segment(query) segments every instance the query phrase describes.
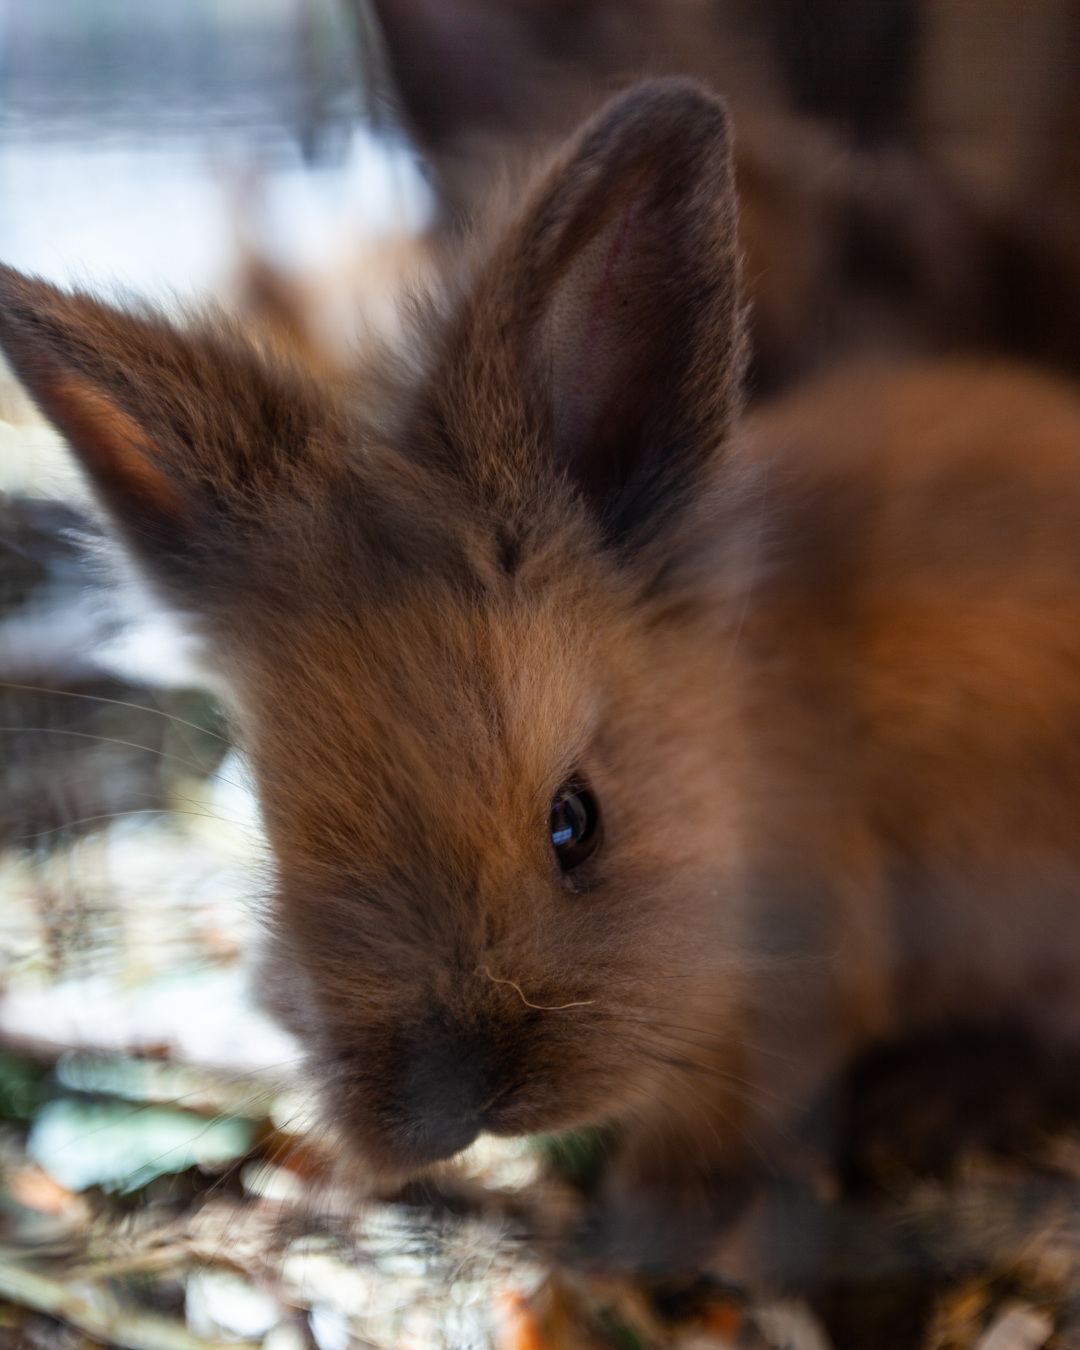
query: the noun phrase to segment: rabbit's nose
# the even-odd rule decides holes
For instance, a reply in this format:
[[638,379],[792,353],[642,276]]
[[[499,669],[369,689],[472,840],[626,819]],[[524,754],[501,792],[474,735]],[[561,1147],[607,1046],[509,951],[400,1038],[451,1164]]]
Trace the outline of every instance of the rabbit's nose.
[[464,1035],[456,1036],[443,1032],[435,1034],[416,1047],[406,1064],[402,1092],[403,1119],[400,1131],[401,1139],[418,1166],[448,1158],[470,1145],[483,1127],[483,1112],[493,1096],[492,1077],[477,1046]]

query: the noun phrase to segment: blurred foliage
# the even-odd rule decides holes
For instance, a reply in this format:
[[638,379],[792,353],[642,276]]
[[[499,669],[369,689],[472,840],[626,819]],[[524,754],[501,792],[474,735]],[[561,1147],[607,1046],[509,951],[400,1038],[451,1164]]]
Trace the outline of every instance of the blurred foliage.
[[6,1051],[0,1051],[0,1119],[7,1121],[26,1121],[32,1118],[44,1099],[44,1082],[49,1072],[48,1066],[33,1060],[19,1057]]
[[615,1137],[613,1130],[600,1127],[574,1131],[564,1135],[538,1135],[531,1140],[532,1146],[554,1173],[585,1191],[590,1190],[599,1180]]

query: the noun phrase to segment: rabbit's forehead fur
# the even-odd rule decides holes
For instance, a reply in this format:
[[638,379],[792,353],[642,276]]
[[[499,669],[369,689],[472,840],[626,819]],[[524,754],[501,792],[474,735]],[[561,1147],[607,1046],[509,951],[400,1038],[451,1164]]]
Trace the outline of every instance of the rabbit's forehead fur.
[[[282,883],[283,906],[301,915],[329,892],[337,903],[354,906],[358,931],[366,928],[365,905],[379,910],[379,931],[368,936],[420,967],[474,959],[477,946],[532,935],[534,954],[543,961],[548,935],[534,923],[539,903],[554,905],[553,922],[571,925],[586,901],[564,886],[551,853],[548,817],[559,786],[578,775],[593,784],[602,802],[609,843],[618,838],[617,763],[634,753],[640,760],[659,818],[685,793],[669,774],[671,740],[694,734],[671,704],[670,675],[652,687],[661,647],[679,639],[670,626],[659,626],[636,585],[609,565],[584,526],[534,537],[509,572],[499,564],[497,534],[484,537],[481,512],[447,521],[446,566],[403,558],[377,594],[368,574],[336,576],[332,593],[316,588],[269,629],[256,623],[236,653],[233,669]],[[399,922],[384,912],[387,892],[409,898]],[[450,932],[468,948],[467,957],[445,942]],[[426,917],[421,931],[411,927],[417,911]],[[618,938],[609,914],[606,936]]]
[[554,792],[587,750],[596,725],[603,680],[602,633],[616,646],[627,641],[616,614],[602,615],[602,596],[573,574],[531,586],[463,589],[459,577],[446,579],[428,574],[397,581],[387,599],[358,593],[350,604],[345,577],[336,609],[296,615],[294,632],[276,635],[272,648],[245,655],[250,674],[240,677],[251,717],[259,724],[253,743],[271,813],[277,804],[288,856],[306,824],[308,862],[376,862],[391,841],[425,844],[477,872],[480,851],[516,855],[513,822],[545,818]]

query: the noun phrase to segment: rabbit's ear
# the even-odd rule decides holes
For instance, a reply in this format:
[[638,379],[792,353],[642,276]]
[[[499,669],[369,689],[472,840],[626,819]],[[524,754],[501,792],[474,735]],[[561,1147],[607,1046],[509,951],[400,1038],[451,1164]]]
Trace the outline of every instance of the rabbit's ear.
[[224,332],[183,333],[155,315],[135,316],[0,266],[0,345],[39,407],[70,442],[110,515],[139,557],[163,580],[181,580],[186,571],[202,571],[250,526],[287,477],[301,473],[320,419],[314,400],[300,382],[266,365],[250,346]]
[[723,105],[692,81],[660,80],[640,84],[602,109],[542,186],[539,197],[500,251],[479,288],[491,287],[477,317],[499,322],[525,396],[528,420],[564,472],[616,537],[624,536],[692,490],[706,461],[715,453],[739,404],[743,357],[735,198],[728,121]]

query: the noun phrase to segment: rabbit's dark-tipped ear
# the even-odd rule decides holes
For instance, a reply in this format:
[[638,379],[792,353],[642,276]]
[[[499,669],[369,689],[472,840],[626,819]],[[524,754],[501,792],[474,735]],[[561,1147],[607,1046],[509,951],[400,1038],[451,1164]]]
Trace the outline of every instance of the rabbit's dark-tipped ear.
[[660,79],[638,85],[609,104],[582,131],[478,282],[470,319],[474,327],[473,349],[502,350],[523,398],[527,424],[615,537],[623,537],[690,489],[720,443],[739,403],[743,358],[735,200],[728,121],[723,105],[694,82]]
[[205,565],[230,550],[230,541],[257,525],[258,515],[287,479],[311,469],[311,447],[322,419],[315,400],[301,382],[267,366],[250,346],[223,333],[186,334],[156,316],[135,316],[0,267],[0,347],[43,412],[70,442],[110,515],[134,550],[164,581],[179,581],[194,568],[205,581]]

